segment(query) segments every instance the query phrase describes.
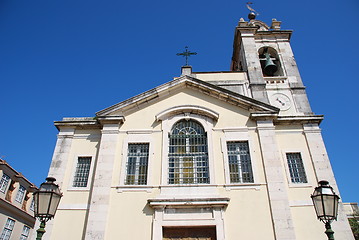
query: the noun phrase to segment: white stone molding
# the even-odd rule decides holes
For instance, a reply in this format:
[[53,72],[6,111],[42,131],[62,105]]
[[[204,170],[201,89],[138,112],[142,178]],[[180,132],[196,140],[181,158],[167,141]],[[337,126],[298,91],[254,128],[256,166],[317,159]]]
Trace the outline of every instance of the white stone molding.
[[155,211],[152,228],[152,240],[158,240],[163,238],[163,227],[191,227],[214,226],[216,229],[217,240],[225,240],[225,237],[223,211],[229,202],[229,198],[196,198],[192,199],[149,199],[148,203]]
[[[146,189],[146,191],[150,191],[152,189],[145,186],[153,184],[152,183],[152,163],[154,156],[154,141],[152,137],[152,131],[135,130],[133,131],[129,130],[131,131],[127,131],[127,137],[124,139],[122,149],[122,158],[119,187],[118,191],[126,191],[130,190],[131,186],[132,186],[134,191],[135,190]],[[126,185],[125,186],[126,168],[128,149],[128,145],[131,143],[148,143],[149,145],[148,167],[147,170],[147,185]],[[122,185],[123,187],[124,188],[120,189]]]
[[[162,134],[163,138],[162,159],[162,170],[161,185],[168,185],[168,161],[169,139],[169,134],[171,130],[173,125],[177,122],[183,119],[192,119],[198,121],[202,125],[204,129],[207,134],[208,154],[209,168],[209,172],[210,184],[215,183],[214,175],[214,168],[213,145],[212,133],[213,125],[213,119],[205,116],[189,113],[185,113],[183,114],[175,115],[168,118],[162,120]],[[207,184],[202,184],[205,185]]]
[[172,107],[161,112],[156,115],[156,120],[158,121],[167,119],[172,116],[175,115],[183,114],[187,113],[201,115],[208,117],[214,120],[215,121],[217,121],[219,117],[218,113],[212,110],[202,106],[192,105],[182,105],[178,106]]
[[[315,170],[316,177],[317,182],[323,180],[327,180],[337,194],[340,195],[335,179],[326,149],[322,138],[321,131],[318,124],[304,124],[304,132],[307,142],[313,165]],[[336,222],[333,222],[333,229],[337,229],[338,232],[335,238],[342,239],[354,240],[347,217],[344,210],[342,203],[339,204],[338,218]]]
[[283,169],[282,162],[280,159],[280,152],[279,152],[275,134],[275,129],[272,121],[269,120],[265,121],[257,121],[259,141],[262,152],[263,164],[267,181],[267,188],[272,219],[275,237],[276,240],[294,240],[296,239],[293,222],[290,209],[285,176],[282,175]]
[[114,163],[116,155],[116,150],[118,142],[118,134],[119,124],[109,123],[103,125],[102,137],[101,139],[97,162],[96,163],[96,171],[93,178],[97,180],[93,182],[91,200],[87,222],[87,226],[84,240],[101,240],[105,239],[105,233],[109,208],[111,185]]
[[[72,143],[76,128],[74,127],[69,127],[59,127],[58,139],[57,140],[52,160],[48,174],[48,176],[54,177],[56,179],[56,183],[61,187],[63,186],[64,179],[66,167],[71,149]],[[51,234],[54,222],[53,220],[47,222],[46,230],[47,234],[44,235],[44,240],[50,239]]]
[[87,204],[61,204],[61,203],[60,201],[60,205],[59,205],[57,210],[87,210],[89,209],[89,205]]
[[[285,165],[286,179],[287,177],[288,186],[292,188],[298,188],[313,187],[313,185],[311,184],[313,181],[310,176],[309,171],[309,169],[311,169],[308,165],[309,162],[311,162],[311,161],[307,161],[307,158],[310,157],[306,155],[303,149],[293,148],[290,148],[286,149],[282,149],[282,155],[281,153],[283,164],[284,167]],[[292,183],[291,179],[290,172],[287,159],[287,153],[299,153],[302,159],[302,161],[304,168],[307,180],[307,183]]]
[[254,182],[249,184],[253,184],[252,185],[256,183],[258,178],[257,179],[258,174],[257,167],[253,158],[255,150],[247,128],[239,128],[235,129],[223,129],[224,135],[225,136],[221,138],[221,149],[223,156],[224,173],[226,185],[230,186],[231,185],[236,185],[238,189],[239,185],[248,186],[248,184],[249,183],[231,183],[230,180],[230,173],[228,159],[227,142],[234,141],[236,142],[241,141],[247,141],[248,143],[250,154],[252,170],[253,178]]
[[[96,159],[94,155],[88,154],[78,154],[80,155],[76,155],[73,160],[71,176],[67,190],[70,191],[89,191],[92,184],[93,175],[94,167]],[[90,169],[88,178],[87,187],[73,187],[74,178],[75,178],[76,169],[79,157],[90,157],[91,159]]]

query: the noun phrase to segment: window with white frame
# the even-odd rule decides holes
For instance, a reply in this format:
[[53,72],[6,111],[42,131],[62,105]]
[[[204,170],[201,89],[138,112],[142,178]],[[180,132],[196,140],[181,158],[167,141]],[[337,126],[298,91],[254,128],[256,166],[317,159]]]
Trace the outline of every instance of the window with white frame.
[[127,158],[126,173],[125,184],[128,185],[146,185],[147,183],[148,162],[149,154],[149,143],[129,143],[128,146],[128,153]]
[[30,205],[30,210],[33,211],[34,211],[34,198],[33,198]]
[[20,238],[20,240],[27,240],[29,235],[30,229],[28,226],[24,225],[23,228]]
[[292,183],[307,183],[307,179],[302,158],[300,153],[286,153],[287,161],[289,169],[291,180]]
[[209,171],[208,154],[207,135],[202,125],[196,121],[192,120],[180,120],[173,126],[169,136],[168,171],[168,184],[198,184],[209,183]]
[[4,174],[3,174],[1,179],[0,182],[0,191],[4,193],[5,193],[7,187],[10,180],[10,177],[8,175]]
[[22,203],[22,201],[23,201],[26,189],[24,186],[20,185],[18,190],[16,196],[15,200],[20,203]]
[[248,141],[231,141],[227,143],[227,149],[228,159],[230,178],[230,183],[253,183],[254,181],[251,161]]
[[89,176],[91,164],[91,157],[78,157],[77,166],[76,164],[76,169],[73,182],[73,187],[87,187],[88,183]]
[[15,223],[15,220],[8,218],[3,229],[2,233],[0,237],[0,240],[9,240],[11,236]]

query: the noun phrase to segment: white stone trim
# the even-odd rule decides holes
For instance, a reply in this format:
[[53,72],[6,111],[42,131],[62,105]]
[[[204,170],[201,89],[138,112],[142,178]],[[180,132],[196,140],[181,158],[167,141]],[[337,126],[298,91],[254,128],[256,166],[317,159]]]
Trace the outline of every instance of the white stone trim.
[[[171,130],[173,125],[177,122],[183,119],[188,119],[188,120],[192,119],[198,121],[203,127],[207,135],[209,170],[209,174],[210,184],[214,184],[215,182],[214,166],[213,145],[212,128],[213,130],[213,121],[212,119],[202,115],[193,114],[189,113],[184,113],[186,114],[181,114],[170,117],[162,120],[162,136],[163,142],[162,140],[163,145],[162,152],[162,170],[161,185],[168,185],[168,159],[169,139],[168,135]],[[208,185],[207,183],[202,185]]]
[[149,200],[149,205],[154,208],[155,211],[152,228],[152,240],[158,240],[163,238],[163,227],[182,227],[184,226],[189,227],[212,226],[216,227],[217,240],[225,240],[224,221],[223,213],[224,209],[228,204],[229,200],[228,198],[205,198],[201,199],[185,199],[181,200],[165,199],[164,200],[156,199]]
[[174,115],[184,114],[188,113],[189,114],[197,114],[205,116],[211,118],[216,121],[219,117],[218,113],[208,108],[202,106],[192,105],[179,105],[181,106],[177,106],[169,108],[161,112],[156,115],[156,120],[158,121],[167,119]]
[[[294,188],[300,188],[313,187],[312,184],[309,184],[312,182],[308,173],[309,168],[308,163],[312,161],[306,161],[306,158],[311,156],[307,156],[304,154],[304,150],[299,148],[288,148],[286,149],[282,149],[282,159],[283,165],[285,168],[286,176],[288,184],[289,187]],[[286,154],[288,153],[299,153],[302,159],[302,161],[304,168],[307,180],[307,183],[292,183],[289,168]]]
[[[152,163],[154,156],[154,141],[151,134],[153,132],[149,132],[145,130],[130,130],[132,131],[127,131],[127,137],[124,139],[122,149],[122,159],[120,175],[120,180],[119,185],[124,187],[119,187],[119,189],[128,190],[131,186],[135,189],[132,190],[139,190],[139,188],[146,188],[147,192],[149,188],[146,186],[151,185],[152,181]],[[132,143],[148,143],[149,145],[148,167],[147,172],[147,184],[145,185],[125,185],[126,169],[128,146],[128,145]]]
[[[229,186],[234,185],[238,187],[242,185],[243,186],[252,185],[257,183],[258,175],[257,165],[253,159],[254,153],[256,152],[254,147],[252,143],[252,140],[249,134],[248,128],[238,128],[234,129],[223,129],[224,135],[225,136],[221,138],[221,149],[223,156],[224,173],[225,179],[225,183]],[[228,159],[227,142],[229,142],[230,141],[235,141],[233,142],[243,141],[247,141],[248,143],[250,154],[252,170],[253,178],[253,183],[231,183],[230,180],[230,173]]]
[[313,202],[310,200],[291,200],[293,201],[289,201],[290,208],[291,207],[298,207],[313,206],[314,209]]
[[87,210],[89,209],[89,205],[87,204],[60,204],[58,208],[58,210]]

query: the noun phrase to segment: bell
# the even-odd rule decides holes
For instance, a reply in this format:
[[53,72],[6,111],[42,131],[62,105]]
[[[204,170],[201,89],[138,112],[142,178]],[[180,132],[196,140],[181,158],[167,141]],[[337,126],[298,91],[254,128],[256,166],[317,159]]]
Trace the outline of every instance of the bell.
[[270,57],[270,54],[266,52],[265,54],[264,52],[264,54],[266,58],[264,69],[264,73],[269,76],[274,76],[274,74],[278,69],[277,65],[274,63]]

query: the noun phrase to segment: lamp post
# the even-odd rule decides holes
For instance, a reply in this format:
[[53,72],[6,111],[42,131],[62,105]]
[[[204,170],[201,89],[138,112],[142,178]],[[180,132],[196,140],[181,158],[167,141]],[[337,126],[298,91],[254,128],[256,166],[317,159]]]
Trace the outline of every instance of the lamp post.
[[325,223],[326,232],[325,232],[328,237],[328,240],[334,240],[334,232],[331,228],[331,223],[333,220],[337,220],[338,206],[339,196],[335,194],[332,187],[330,186],[328,181],[323,180],[319,182],[319,186],[315,188],[315,189],[311,197],[315,208],[316,214],[319,220]]
[[47,177],[45,182],[41,184],[39,189],[33,193],[34,199],[34,209],[35,215],[41,223],[40,222],[40,227],[37,231],[37,236],[36,240],[41,240],[43,235],[46,231],[45,230],[45,226],[47,221],[54,217],[59,203],[62,196],[58,185],[54,183],[56,179],[52,177]]

